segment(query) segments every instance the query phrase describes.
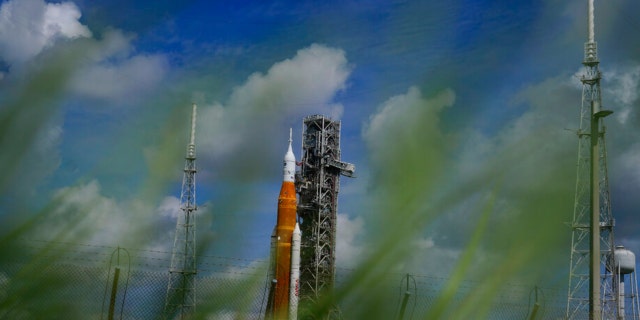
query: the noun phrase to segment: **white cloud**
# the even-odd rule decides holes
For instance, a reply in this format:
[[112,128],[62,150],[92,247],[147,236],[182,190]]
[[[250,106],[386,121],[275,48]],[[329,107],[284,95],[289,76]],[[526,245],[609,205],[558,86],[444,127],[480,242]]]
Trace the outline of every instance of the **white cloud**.
[[27,234],[27,238],[34,239],[50,240],[82,244],[92,244],[108,246],[118,246],[141,249],[151,249],[159,251],[170,251],[175,227],[175,216],[179,199],[167,196],[159,207],[146,204],[141,200],[121,201],[104,195],[100,183],[96,180],[92,180],[85,183],[62,188],[54,192],[51,203],[51,208],[43,215],[43,219]]
[[113,244],[113,240],[117,239],[128,230],[128,225],[124,215],[124,211],[115,200],[101,196],[101,188],[98,182],[94,180],[85,184],[59,189],[53,196],[55,206],[46,216],[46,220],[35,228],[32,237],[39,239],[54,239],[64,241],[86,243],[100,243],[106,245]]
[[168,68],[168,65],[165,57],[161,55],[137,55],[114,63],[105,61],[85,67],[78,72],[70,84],[72,92],[82,96],[96,99],[119,102],[136,100],[148,90],[156,86],[164,77]]
[[621,70],[617,68],[604,73],[603,78],[607,82],[606,91],[609,94],[618,102],[624,105],[630,105],[638,99],[638,89],[640,82],[640,65],[635,65]]
[[[548,239],[561,239],[566,234],[562,224],[570,214],[574,183],[575,151],[570,147],[578,145],[574,135],[564,130],[578,121],[579,103],[574,103],[575,108],[566,107],[580,97],[578,90],[571,90],[570,81],[564,77],[556,77],[528,87],[517,94],[503,108],[526,107],[525,111],[505,124],[487,119],[477,119],[497,126],[489,133],[477,132],[472,125],[462,129],[453,130],[440,123],[440,112],[446,107],[454,104],[456,94],[450,89],[429,98],[424,98],[417,88],[410,88],[407,93],[388,99],[370,119],[363,129],[363,137],[368,146],[371,169],[374,175],[370,184],[370,202],[375,203],[367,216],[367,235],[370,239],[389,238],[398,243],[395,251],[407,254],[400,259],[379,260],[395,270],[421,273],[434,272],[442,274],[453,268],[475,232],[484,231],[475,251],[474,261],[487,270],[504,260],[510,244],[516,243],[540,245],[524,253],[520,261],[525,265],[538,262],[533,260],[538,250],[546,249],[553,256],[559,247],[548,248]],[[479,218],[483,212],[489,212],[486,230],[477,230]],[[535,238],[540,231],[545,230],[546,238]]]
[[219,261],[218,265],[228,264],[227,268],[220,272],[228,279],[249,279],[257,275],[266,274],[267,270],[269,266],[268,261],[260,260],[255,260],[246,265],[235,265],[234,266],[235,262],[223,261],[221,264]]
[[635,104],[639,97],[638,91],[640,88],[640,65],[634,64],[633,66],[619,67],[605,71],[603,75],[603,100],[612,100],[614,105],[604,107],[615,111],[614,115],[620,124],[625,124],[633,110],[638,107]]
[[[63,131],[61,127],[57,125],[46,127],[34,142],[32,151],[33,155],[33,162],[38,161],[37,165],[32,166],[33,169],[29,172],[31,176],[34,172],[41,171],[39,178],[41,179],[60,166],[60,160],[61,162],[58,146],[62,139],[62,135]],[[49,160],[44,164],[40,161],[45,158]]]
[[462,249],[453,247],[444,247],[436,245],[432,238],[421,238],[415,240],[410,244],[411,248],[411,254],[407,256],[407,259],[398,263],[393,271],[398,272],[425,275],[427,274],[432,275],[444,276],[451,272],[458,261]]
[[[385,101],[363,126],[362,136],[368,148],[372,171],[375,175],[371,180],[372,187],[392,192],[391,194],[385,193],[385,197],[403,196],[404,192],[422,192],[424,187],[431,182],[434,178],[431,174],[440,169],[446,146],[446,142],[440,127],[440,118],[439,113],[443,108],[451,106],[455,101],[455,93],[449,89],[443,91],[430,98],[423,97],[419,89],[411,86],[406,93],[392,97]],[[424,201],[416,196],[409,201]]]
[[142,99],[164,79],[169,69],[169,65],[165,56],[161,54],[136,54],[132,44],[135,37],[117,30],[108,30],[101,39],[88,42],[85,46],[86,59],[77,64],[77,69],[68,85],[68,89],[71,93],[83,98],[93,99],[118,105],[123,104],[132,105]]
[[244,312],[232,310],[220,310],[213,313],[210,313],[205,316],[205,319],[210,320],[224,320],[245,319],[258,319],[262,318],[265,314],[259,313]]
[[10,64],[19,64],[28,60],[39,54],[44,49],[51,46],[60,39],[71,39],[83,37],[91,37],[91,33],[87,27],[81,24],[78,20],[82,15],[76,5],[72,2],[52,3],[47,3],[41,0],[12,0],[3,3],[0,7],[0,57]]
[[[183,212],[181,208],[180,198],[173,196],[168,196],[163,199],[161,203],[156,210],[159,215],[163,217],[169,217],[173,219],[178,218],[183,216]],[[195,212],[196,216],[200,215],[205,213],[205,210],[196,210]]]
[[346,79],[350,71],[343,51],[315,44],[307,48],[298,51],[295,57],[274,64],[265,75],[258,73],[252,74],[246,83],[234,91],[229,102],[230,106],[238,108],[257,109],[258,112],[283,111],[290,111],[287,109],[308,109],[322,107],[334,118],[339,118],[342,112],[340,106],[327,104],[339,90],[344,89]]
[[[455,101],[455,93],[451,89],[444,90],[429,98],[424,98],[418,88],[410,87],[407,93],[390,98],[382,104],[378,110],[363,127],[362,136],[367,146],[372,176],[369,182],[375,198],[376,210],[383,212],[395,211],[399,207],[403,207],[402,214],[404,219],[413,219],[425,202],[425,195],[435,188],[441,188],[437,181],[444,173],[449,145],[445,134],[441,131],[439,113],[443,108],[451,106]],[[379,219],[386,219],[382,213]],[[415,224],[408,227],[416,227]]]
[[[614,111],[613,117],[622,125],[626,124],[630,116],[634,113],[637,108],[636,102],[640,96],[638,92],[640,88],[640,65],[634,62],[612,66],[601,69],[603,74],[601,84],[603,107]],[[585,73],[585,68],[579,68],[574,74],[568,83],[576,89],[582,89],[583,85],[580,79]],[[580,106],[580,100],[575,100],[574,104],[578,109]],[[580,99],[579,95],[576,99]]]
[[347,214],[337,214],[336,254],[336,262],[339,267],[346,268],[352,268],[358,265],[363,257],[365,247],[361,244],[357,242],[357,238],[363,234],[364,230],[364,220],[360,217],[356,217],[351,220]]
[[640,144],[635,144],[628,147],[616,162],[621,167],[620,171],[625,173],[625,183],[631,182],[631,185],[640,186]]
[[365,139],[371,144],[375,144],[380,139],[386,137],[390,134],[403,133],[404,130],[409,130],[416,127],[418,122],[428,121],[427,125],[436,125],[439,121],[436,114],[444,107],[451,106],[455,101],[455,94],[452,90],[448,89],[442,92],[437,96],[429,100],[425,100],[417,87],[410,87],[406,94],[395,96],[387,100],[376,114],[373,115],[365,127],[363,134]]
[[[55,124],[45,123],[38,130],[31,143],[17,164],[17,168],[12,170],[15,174],[12,179],[16,181],[6,192],[16,199],[28,199],[37,198],[39,189],[46,181],[49,176],[58,169],[61,163],[61,157],[59,149],[60,142],[62,141],[63,130],[60,126]],[[25,143],[18,138],[11,142],[17,145]]]
[[[439,153],[443,143],[439,125],[440,120],[438,114],[442,108],[450,106],[455,102],[455,93],[449,89],[443,91],[431,99],[425,99],[418,88],[410,87],[406,94],[395,96],[387,100],[381,107],[377,113],[371,116],[363,131],[363,137],[371,152],[371,157],[381,165],[391,164],[392,157],[402,161],[411,159],[402,157],[412,157],[407,152],[418,149],[425,150],[419,155],[415,155],[419,160],[423,160]],[[394,171],[400,168],[389,167]],[[413,168],[409,167],[401,170],[409,170]],[[432,150],[428,147],[437,147]]]
[[[218,161],[215,166],[221,172],[228,172],[234,174],[236,178],[243,175],[251,179],[260,175],[265,159],[274,160],[282,156],[286,150],[289,126],[299,126],[299,122],[302,117],[311,114],[323,114],[331,116],[335,119],[342,114],[342,106],[332,101],[337,93],[346,87],[346,81],[351,71],[343,50],[315,44],[298,51],[294,57],[274,64],[265,74],[255,73],[250,76],[245,83],[235,88],[227,104],[217,103],[201,106],[198,111],[198,146],[200,154],[205,161]],[[220,166],[242,166],[242,170],[238,169],[221,170]]]
[[162,201],[157,210],[160,215],[166,217],[177,218],[183,213],[180,209],[180,199],[174,196],[166,196]]
[[[124,104],[131,105],[142,99],[164,79],[169,67],[166,57],[161,54],[136,54],[132,44],[136,36],[113,29],[107,29],[99,39],[90,39],[82,42],[73,49],[79,52],[73,58],[70,82],[67,85],[69,92],[83,98],[94,99],[118,105]],[[0,9],[0,58],[12,66],[21,66],[48,48],[63,40],[92,37],[91,31],[77,20],[82,16],[79,9],[73,2],[47,3],[41,0],[13,0],[3,3]],[[12,67],[12,72],[17,71],[22,69]]]
[[421,250],[428,249],[434,247],[435,243],[433,239],[430,237],[428,238],[420,238],[414,241],[414,245],[418,248],[416,249],[423,249]]

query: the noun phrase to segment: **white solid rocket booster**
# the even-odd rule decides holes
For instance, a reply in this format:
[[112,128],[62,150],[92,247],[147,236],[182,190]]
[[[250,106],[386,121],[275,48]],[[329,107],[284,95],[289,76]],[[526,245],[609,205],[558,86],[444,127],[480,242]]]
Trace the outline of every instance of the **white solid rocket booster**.
[[290,282],[289,307],[289,320],[296,320],[298,307],[299,293],[300,265],[301,237],[301,232],[297,221],[292,235],[291,248],[291,272],[290,270],[291,278]]

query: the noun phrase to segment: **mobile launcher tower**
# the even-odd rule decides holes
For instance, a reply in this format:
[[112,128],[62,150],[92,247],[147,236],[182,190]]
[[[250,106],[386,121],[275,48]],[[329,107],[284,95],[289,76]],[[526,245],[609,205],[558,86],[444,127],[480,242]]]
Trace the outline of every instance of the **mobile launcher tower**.
[[[340,122],[332,120],[322,115],[313,115],[303,118],[303,125],[301,169],[296,178],[296,185],[299,196],[298,213],[299,224],[302,233],[301,246],[300,279],[300,317],[305,318],[315,316],[306,311],[313,307],[322,295],[331,292],[335,278],[335,264],[336,230],[339,184],[339,179],[341,175],[352,177],[356,168],[352,163],[341,162],[340,143]],[[334,305],[327,311],[330,318],[336,317],[331,314],[338,312]]]

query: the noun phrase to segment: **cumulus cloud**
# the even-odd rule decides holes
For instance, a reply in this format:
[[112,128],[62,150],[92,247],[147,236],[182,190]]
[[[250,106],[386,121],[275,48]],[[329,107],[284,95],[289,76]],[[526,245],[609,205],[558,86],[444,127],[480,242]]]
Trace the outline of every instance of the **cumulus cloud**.
[[[126,35],[115,29],[108,29],[97,39],[92,38],[92,34],[88,27],[79,22],[81,15],[79,8],[72,2],[48,3],[41,0],[27,0],[21,1],[11,0],[0,5],[0,58],[13,67],[19,67],[32,60],[42,52],[62,41],[83,38],[82,42],[77,43],[66,53],[73,62],[69,71],[71,78],[67,86],[70,92],[84,99],[88,98],[114,104],[135,103],[163,80],[168,70],[168,62],[163,54],[152,54],[136,53],[131,43],[135,40],[135,35]],[[10,74],[34,71],[27,68],[12,68]],[[59,63],[49,59],[44,63]],[[64,83],[66,79],[62,77],[58,80]]]
[[417,87],[410,87],[406,94],[395,96],[387,100],[382,106],[377,113],[370,118],[364,129],[363,134],[364,138],[370,143],[382,140],[391,133],[395,138],[397,134],[407,134],[406,130],[410,130],[416,127],[418,122],[429,121],[425,129],[432,131],[437,130],[437,125],[439,121],[437,114],[442,108],[451,106],[455,101],[455,94],[452,90],[448,89],[442,92],[432,99],[426,100]]
[[575,136],[564,130],[568,125],[569,114],[576,124],[578,110],[560,109],[579,97],[579,90],[572,90],[566,76],[551,79],[525,88],[501,107],[519,107],[525,110],[506,124],[496,123],[495,131],[490,134],[477,131],[472,124],[465,127],[450,128],[442,120],[447,107],[455,108],[456,93],[449,89],[425,98],[418,88],[411,88],[404,94],[393,97],[384,102],[365,124],[362,135],[367,147],[372,173],[366,201],[372,205],[362,217],[364,225],[362,237],[367,248],[357,268],[359,285],[342,287],[348,294],[358,297],[359,305],[374,305],[379,280],[390,272],[417,274],[445,278],[433,312],[450,312],[454,315],[465,313],[450,299],[459,292],[460,284],[470,279],[477,281],[470,306],[488,305],[497,292],[510,282],[541,283],[553,278],[566,264],[570,233],[564,223],[571,216],[575,183],[575,153],[570,147],[576,145]]
[[[399,272],[448,272],[461,263],[461,257],[474,259],[476,275],[496,267],[513,252],[513,243],[520,243],[523,247],[520,266],[535,264],[536,255],[554,241],[565,241],[567,233],[563,223],[570,217],[575,173],[571,168],[575,168],[575,136],[564,129],[577,122],[578,109],[559,107],[573,104],[580,91],[572,89],[571,81],[565,76],[550,79],[526,88],[514,96],[504,107],[524,106],[525,111],[489,136],[469,127],[450,131],[441,120],[441,113],[456,102],[453,90],[446,90],[426,99],[417,88],[410,88],[407,93],[388,99],[364,126],[363,137],[367,144],[372,172],[369,195],[375,204],[365,219],[367,237],[387,250],[376,260]],[[551,261],[567,251],[547,250]],[[547,235],[546,239],[536,235],[543,230]],[[465,252],[471,246],[474,252]],[[539,247],[529,247],[535,242]],[[485,218],[488,224],[480,224]]]
[[[435,191],[436,182],[446,166],[445,155],[449,147],[448,139],[441,130],[439,112],[444,108],[452,105],[455,101],[455,93],[449,89],[443,91],[431,98],[424,98],[419,89],[412,87],[406,93],[388,99],[369,120],[364,126],[362,135],[368,149],[372,170],[371,189],[381,212],[401,212],[397,213],[412,215],[424,205],[423,197],[431,191]],[[386,222],[381,222],[380,227],[386,227]]]
[[626,173],[625,178],[631,180],[626,182],[631,184],[636,186],[640,186],[640,164],[638,164],[638,159],[640,159],[640,144],[634,144],[624,151],[616,162],[618,163],[621,168],[620,172],[621,171]]
[[[367,202],[373,203],[367,213],[355,219],[363,219],[362,237],[368,239],[352,249],[364,252],[360,270],[363,279],[377,279],[384,271],[432,275],[452,279],[482,279],[478,284],[479,288],[498,290],[505,281],[524,283],[547,283],[566,276],[571,232],[565,225],[572,218],[575,187],[578,140],[575,131],[579,125],[581,85],[577,77],[565,74],[523,87],[500,106],[511,112],[522,109],[507,122],[492,122],[480,114],[473,120],[496,124],[489,132],[475,130],[472,122],[466,127],[449,128],[441,119],[448,106],[455,107],[455,93],[443,91],[431,97],[424,97],[416,87],[384,102],[365,124],[362,135],[367,147],[372,175],[369,185]],[[607,134],[607,146],[623,156],[608,160],[616,172],[623,172],[625,185],[640,185],[639,165],[640,149],[633,137],[637,137],[636,112],[638,77],[635,67],[614,69],[605,75],[610,86],[603,86],[604,98],[631,110],[624,121],[607,120],[612,125]],[[616,238],[630,247],[637,246],[638,241],[632,228],[622,229],[618,225]],[[629,213],[617,211],[617,220],[629,219]],[[614,207],[621,200],[613,194]],[[637,205],[628,205],[620,209],[637,208]],[[636,223],[631,219],[627,225]]]
[[[138,53],[134,45],[135,36],[115,29],[108,29],[94,39],[88,28],[78,21],[81,15],[80,10],[72,2],[48,3],[38,0],[4,1],[0,7],[0,59],[11,66],[10,70],[0,76],[3,83],[0,94],[3,98],[3,121],[9,124],[3,127],[3,134],[14,138],[3,141],[4,156],[0,161],[12,173],[4,176],[1,183],[8,193],[15,193],[16,197],[6,205],[11,207],[30,203],[29,197],[47,182],[54,184],[66,179],[68,172],[58,171],[60,175],[48,180],[61,163],[86,161],[88,158],[78,158],[67,150],[64,154],[59,149],[61,142],[76,144],[80,140],[89,137],[81,135],[65,135],[64,113],[59,112],[59,107],[68,106],[83,108],[90,106],[113,108],[117,106],[132,106],[148,96],[166,77],[169,67],[165,56],[158,54]],[[96,139],[101,133],[92,132],[91,139]],[[72,175],[83,174],[74,171]],[[67,155],[74,159],[64,159]]]
[[352,219],[346,214],[337,214],[336,252],[336,262],[339,267],[346,268],[352,268],[357,266],[363,256],[364,246],[358,242],[358,238],[364,233],[364,220],[360,217],[356,217]]
[[[180,198],[173,196],[166,196],[162,200],[158,206],[155,211],[160,217],[172,219],[170,220],[174,221],[176,219],[180,219],[184,217],[184,213],[181,208]],[[196,217],[201,216],[206,213],[205,206],[201,206],[203,210],[199,210],[199,208],[194,212]]]
[[349,70],[344,52],[341,50],[315,44],[307,48],[299,50],[295,57],[274,64],[266,74],[255,73],[250,76],[246,83],[239,87],[232,93],[229,105],[234,107],[249,109],[264,114],[292,109],[308,109],[322,107],[329,111],[328,115],[338,119],[341,114],[340,106],[327,104],[339,90],[344,89]]
[[610,69],[606,69],[603,73],[603,102],[610,101],[614,102],[612,106],[607,106],[608,109],[615,110],[614,116],[618,122],[624,126],[632,114],[638,114],[634,111],[638,106],[633,104],[638,100],[638,90],[640,87],[640,65],[632,64],[632,65],[623,67],[619,66]]
[[[40,189],[47,179],[55,170],[59,168],[61,161],[59,146],[62,140],[63,130],[58,124],[45,123],[35,135],[33,143],[27,147],[20,160],[16,162],[16,167],[5,174],[5,177],[9,177],[18,182],[9,184],[11,185],[4,190],[4,194],[14,199],[11,205],[19,205],[20,199],[38,199]],[[18,144],[22,141],[12,141],[11,144]]]
[[333,101],[336,94],[345,88],[351,69],[342,50],[315,44],[298,51],[294,57],[276,63],[265,73],[253,73],[244,83],[234,89],[227,103],[217,103],[199,108],[198,119],[199,124],[198,131],[200,156],[206,161],[214,161],[217,168],[228,166],[238,169],[218,170],[232,173],[236,179],[260,177],[265,160],[275,162],[285,152],[289,126],[298,127],[301,117],[311,114],[325,114],[336,119],[342,114],[342,106]]
[[78,21],[82,14],[73,2],[50,3],[40,0],[12,0],[3,3],[0,7],[0,57],[11,65],[23,63],[37,55],[46,48],[51,46],[57,41],[63,39],[71,39],[85,37],[91,37],[91,33],[88,28]]
[[71,84],[72,92],[87,97],[105,100],[125,101],[130,99],[134,99],[139,95],[144,94],[147,89],[152,88],[161,80],[163,79],[167,69],[167,63],[165,57],[161,55],[138,55],[123,61],[115,63],[111,62],[104,62],[86,67],[78,72]]
[[606,119],[607,129],[606,143],[608,156],[609,178],[612,201],[612,210],[617,222],[616,233],[616,239],[624,238],[629,239],[638,238],[635,231],[640,224],[633,218],[640,203],[638,197],[631,196],[629,192],[640,187],[640,163],[638,159],[640,155],[640,146],[637,142],[637,138],[640,133],[640,115],[638,107],[640,100],[638,93],[640,86],[640,65],[634,61],[617,65],[605,70],[603,78],[603,103],[608,109],[613,110],[614,114]]
[[[109,246],[117,246],[141,249],[148,249],[164,252],[170,252],[176,224],[175,218],[181,213],[179,206],[179,199],[172,197],[166,197],[159,206],[150,205],[140,200],[119,200],[105,195],[101,185],[96,179],[76,185],[60,188],[54,192],[50,206],[41,218],[40,222],[22,236],[31,239],[57,241],[78,244],[91,244]],[[209,224],[205,222],[201,228],[206,233]]]
[[164,80],[169,68],[168,62],[165,56],[161,54],[136,54],[132,44],[135,37],[131,35],[127,35],[118,30],[108,30],[101,39],[88,42],[85,49],[87,56],[84,63],[79,64],[78,68],[68,84],[68,90],[73,94],[81,98],[104,102],[114,105],[125,104],[129,105],[134,104],[144,97]]
[[101,188],[99,183],[94,180],[84,184],[63,188],[56,191],[53,197],[55,206],[46,214],[43,223],[39,224],[30,236],[36,239],[48,239],[62,241],[89,243],[102,243],[107,244],[118,238],[127,231],[129,225],[124,218],[124,210],[115,200],[101,195]]
[[158,213],[162,216],[169,217],[175,219],[180,216],[182,212],[180,209],[180,199],[174,196],[166,196],[162,201],[158,208]]
[[257,275],[264,275],[268,270],[268,261],[262,260],[256,260],[252,261],[245,265],[236,265],[237,261],[225,260],[224,258],[220,258],[217,264],[221,266],[227,266],[222,270],[218,272],[224,273],[227,278],[232,279],[249,279]]

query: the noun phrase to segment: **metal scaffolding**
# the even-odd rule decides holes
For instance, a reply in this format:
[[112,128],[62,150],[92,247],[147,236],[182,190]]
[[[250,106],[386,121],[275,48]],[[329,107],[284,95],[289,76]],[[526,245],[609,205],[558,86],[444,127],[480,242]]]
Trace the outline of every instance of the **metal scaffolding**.
[[314,115],[303,118],[303,128],[301,170],[296,178],[297,190],[300,196],[298,208],[298,217],[302,233],[300,279],[300,304],[302,308],[313,306],[321,295],[332,290],[335,276],[336,221],[340,175],[352,177],[355,169],[355,165],[340,161],[340,122],[332,120],[322,115]]

